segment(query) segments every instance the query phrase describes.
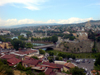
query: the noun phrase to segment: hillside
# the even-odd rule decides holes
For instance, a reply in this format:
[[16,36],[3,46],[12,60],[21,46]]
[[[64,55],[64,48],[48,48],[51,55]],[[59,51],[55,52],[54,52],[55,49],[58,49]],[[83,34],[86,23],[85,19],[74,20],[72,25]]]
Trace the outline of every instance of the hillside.
[[[45,24],[24,24],[20,25],[8,26],[4,26],[0,27],[1,28],[17,28],[26,27],[39,26],[45,26],[50,25],[48,26],[61,25],[66,25],[70,26],[68,25],[77,26],[82,26],[86,25],[87,22],[82,22],[84,23],[79,23],[75,24],[77,23],[71,24],[59,24],[55,23]],[[100,20],[91,20],[90,23],[92,25],[100,25]]]
[[[62,50],[63,51],[77,53],[81,53],[92,52],[92,48],[94,44],[92,41],[88,40],[87,41],[83,41],[76,43],[71,42],[63,43],[60,45],[60,47]],[[97,43],[96,46],[98,51],[100,52],[100,43]]]

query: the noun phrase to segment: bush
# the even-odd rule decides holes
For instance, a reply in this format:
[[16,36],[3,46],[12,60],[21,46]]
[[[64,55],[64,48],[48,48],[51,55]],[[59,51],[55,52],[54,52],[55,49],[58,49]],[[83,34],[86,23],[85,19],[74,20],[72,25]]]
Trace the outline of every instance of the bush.
[[70,68],[70,72],[69,70],[70,74],[75,75],[85,75],[84,70],[85,72],[85,70],[81,68],[76,67],[71,69]]
[[37,59],[39,58],[35,56],[33,56],[30,58]]
[[51,56],[55,55],[54,54],[54,52],[50,51],[49,54]]
[[59,60],[63,60],[63,58],[61,57],[59,57]]
[[34,72],[33,74],[31,70],[27,70],[26,73],[28,75],[35,75]]
[[53,62],[53,57],[48,57],[49,62]]
[[5,74],[10,75],[14,75],[12,68],[8,68],[7,70],[6,68]]
[[23,71],[25,69],[21,64],[20,62],[16,67],[18,70],[22,70]]
[[45,73],[43,72],[41,72],[37,75],[45,75]]
[[0,59],[0,72],[3,72],[3,74],[10,75],[14,75],[12,68],[11,68],[6,64],[4,64]]
[[41,49],[39,49],[40,54],[45,54],[45,51]]

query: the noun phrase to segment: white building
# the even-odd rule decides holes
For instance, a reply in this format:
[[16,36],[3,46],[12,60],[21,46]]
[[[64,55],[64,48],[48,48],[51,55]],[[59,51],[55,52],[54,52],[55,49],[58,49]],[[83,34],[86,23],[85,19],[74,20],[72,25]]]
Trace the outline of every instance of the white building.
[[19,35],[23,35],[26,39],[27,36],[26,33],[22,33]]

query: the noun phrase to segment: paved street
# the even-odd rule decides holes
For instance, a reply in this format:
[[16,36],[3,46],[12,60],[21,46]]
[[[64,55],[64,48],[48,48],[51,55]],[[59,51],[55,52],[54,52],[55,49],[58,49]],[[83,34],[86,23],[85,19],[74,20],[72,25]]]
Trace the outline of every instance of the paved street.
[[[84,63],[82,61],[80,63],[77,63],[75,61],[72,62],[75,63],[79,68],[86,68],[87,69],[87,73],[89,73],[94,68],[94,62],[93,59],[86,59],[86,60],[89,60],[84,62]],[[90,75],[90,74],[87,74]],[[90,61],[88,62],[88,61]],[[91,62],[89,63],[89,62]]]

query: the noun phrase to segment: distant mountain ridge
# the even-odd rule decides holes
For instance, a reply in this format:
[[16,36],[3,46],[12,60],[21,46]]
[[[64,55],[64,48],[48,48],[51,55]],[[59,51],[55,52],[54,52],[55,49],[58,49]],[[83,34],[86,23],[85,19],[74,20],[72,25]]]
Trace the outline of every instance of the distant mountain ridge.
[[[35,26],[48,25],[84,25],[89,21],[80,23],[67,24],[59,24],[55,23],[45,24],[24,24],[20,25],[8,26],[0,26],[0,28],[15,28],[26,27]],[[91,20],[90,23],[92,25],[100,25],[100,20]]]

